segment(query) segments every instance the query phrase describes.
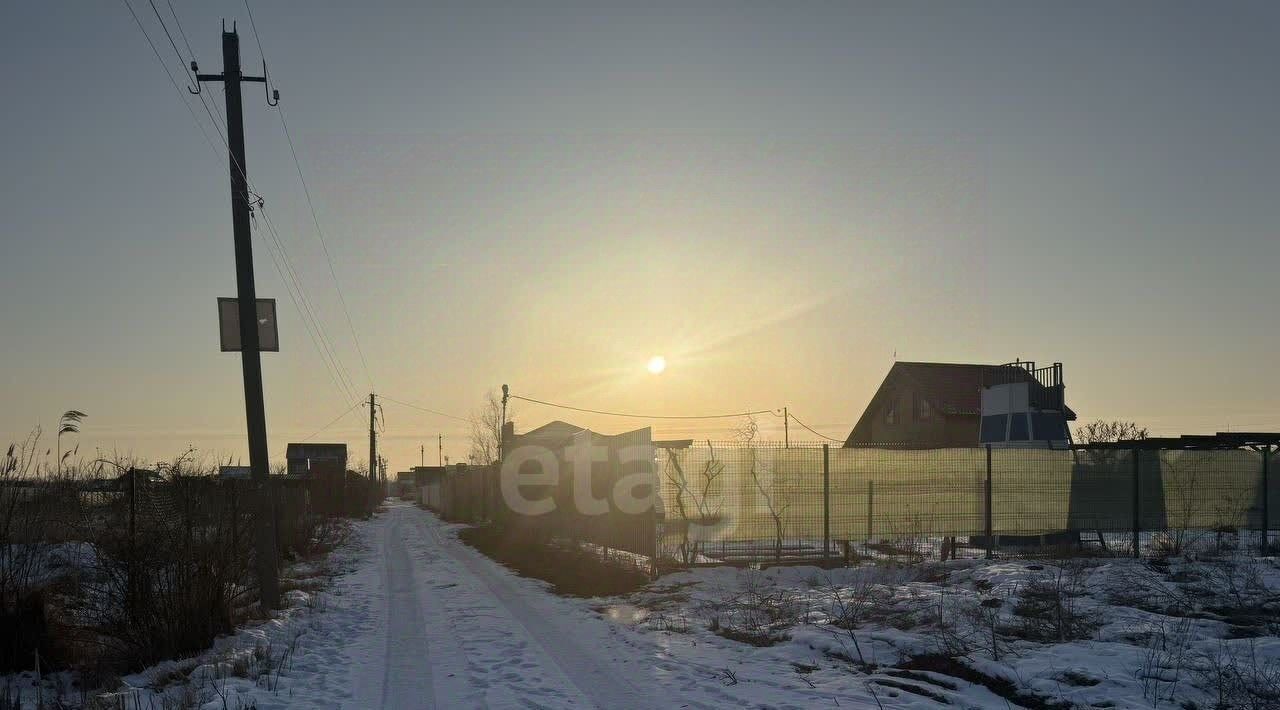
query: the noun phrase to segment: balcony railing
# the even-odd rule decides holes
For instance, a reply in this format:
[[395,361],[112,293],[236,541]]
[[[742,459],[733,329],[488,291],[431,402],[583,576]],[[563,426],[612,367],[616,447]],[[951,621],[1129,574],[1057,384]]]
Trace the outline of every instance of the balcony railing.
[[1064,409],[1064,387],[1062,371],[1062,363],[1054,363],[1049,367],[1037,368],[1034,361],[1018,361],[991,368],[984,374],[984,387],[1025,382],[1032,384],[1028,389],[1029,403],[1034,409],[1061,411]]

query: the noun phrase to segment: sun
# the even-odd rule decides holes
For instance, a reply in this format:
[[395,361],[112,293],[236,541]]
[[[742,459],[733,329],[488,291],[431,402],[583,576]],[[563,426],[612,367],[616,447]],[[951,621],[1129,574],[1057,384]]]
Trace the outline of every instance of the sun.
[[666,358],[660,355],[656,355],[651,357],[647,364],[647,368],[649,372],[656,375],[662,373],[666,368]]

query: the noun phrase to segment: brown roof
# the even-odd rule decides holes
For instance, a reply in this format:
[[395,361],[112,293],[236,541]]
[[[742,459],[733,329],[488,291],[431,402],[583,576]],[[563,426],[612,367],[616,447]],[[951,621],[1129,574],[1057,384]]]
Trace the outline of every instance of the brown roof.
[[[878,408],[878,403],[887,392],[887,386],[900,379],[905,379],[913,384],[917,393],[935,409],[947,415],[980,415],[981,391],[985,380],[994,379],[997,373],[1006,374],[1012,372],[1037,386],[1041,386],[1030,373],[1020,369],[999,365],[954,363],[911,362],[899,361],[894,364],[851,433],[847,441],[854,442],[855,436]],[[1064,413],[1067,419],[1074,420],[1076,416],[1072,410],[1064,405]]]
[[903,375],[916,384],[918,393],[937,409],[947,414],[979,414],[984,376],[996,372],[997,366],[988,365],[915,362],[896,362],[891,371]]

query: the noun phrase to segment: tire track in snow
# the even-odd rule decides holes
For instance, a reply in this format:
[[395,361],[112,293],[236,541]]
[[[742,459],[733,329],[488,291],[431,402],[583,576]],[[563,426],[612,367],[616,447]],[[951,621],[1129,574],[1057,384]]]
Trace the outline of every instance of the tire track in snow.
[[407,507],[414,517],[418,534],[415,547],[427,564],[446,613],[447,624],[443,631],[458,642],[475,694],[475,707],[496,708],[528,707],[543,710],[586,707],[594,704],[566,675],[532,636],[492,594],[486,585],[444,549],[436,530],[438,521],[423,511]]
[[494,601],[498,610],[511,620],[513,626],[519,626],[583,697],[599,708],[657,708],[678,707],[669,701],[656,699],[650,692],[635,685],[629,678],[638,669],[608,662],[600,653],[601,649],[586,650],[575,640],[583,635],[580,622],[564,625],[557,623],[562,611],[518,589],[496,564],[455,540],[440,534],[433,520],[427,519],[427,514],[417,511],[422,517],[420,526],[440,550],[460,566]]
[[402,535],[399,511],[391,511],[391,519],[385,525],[381,543],[383,582],[386,601],[383,623],[385,634],[384,672],[379,708],[434,708],[438,706],[432,678],[433,674],[429,644],[411,558]]

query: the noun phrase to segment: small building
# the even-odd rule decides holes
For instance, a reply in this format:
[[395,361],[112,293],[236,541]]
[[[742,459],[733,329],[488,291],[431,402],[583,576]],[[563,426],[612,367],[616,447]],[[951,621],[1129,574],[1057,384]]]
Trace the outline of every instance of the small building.
[[1001,365],[917,362],[895,362],[845,442],[846,447],[890,446],[916,448],[972,447],[987,443],[995,445],[1050,445],[1070,439],[1065,421],[1074,421],[1077,415],[1065,405],[1061,363],[1038,369],[1033,362],[1017,361]]
[[[404,497],[413,495],[413,492],[423,487],[440,481],[445,478],[450,467],[446,466],[414,466],[410,470],[397,473],[392,489],[392,494]],[[465,464],[458,464],[454,470],[459,470]]]
[[347,469],[347,444],[325,443],[288,443],[286,453],[287,464],[286,473],[295,476],[307,474],[318,468],[323,468],[327,470],[336,470],[340,474]]

